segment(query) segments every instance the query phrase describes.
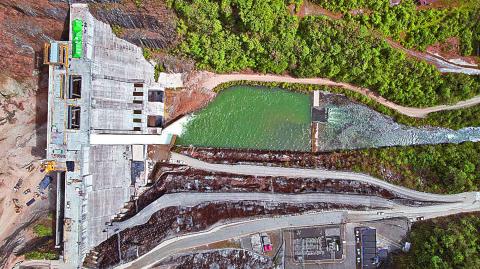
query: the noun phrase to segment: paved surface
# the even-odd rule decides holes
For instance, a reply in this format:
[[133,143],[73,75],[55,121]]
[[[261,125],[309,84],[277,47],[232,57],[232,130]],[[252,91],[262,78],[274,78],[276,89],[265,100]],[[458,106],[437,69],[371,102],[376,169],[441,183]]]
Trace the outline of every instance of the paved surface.
[[353,180],[375,185],[397,193],[408,198],[420,201],[451,202],[462,202],[476,193],[465,193],[450,195],[443,195],[420,192],[392,184],[386,182],[368,175],[351,172],[338,171],[319,169],[288,168],[282,167],[276,167],[249,165],[237,165],[215,164],[205,162],[187,156],[172,152],[171,157],[172,162],[184,164],[197,169],[217,172],[221,172],[244,175],[265,176],[279,176],[295,178],[317,178],[334,179]]
[[274,230],[284,228],[304,227],[314,225],[324,225],[340,223],[345,219],[344,212],[324,212],[320,213],[274,218],[249,220],[241,222],[219,226],[205,232],[174,238],[163,242],[153,250],[146,254],[136,261],[119,266],[119,268],[145,268],[151,266],[156,262],[169,256],[172,254],[180,252],[186,248],[190,248],[224,240],[235,237],[245,236],[254,233]]
[[480,96],[473,97],[473,98],[450,105],[441,105],[424,108],[415,108],[398,105],[382,97],[375,94],[368,89],[355,86],[345,83],[340,83],[324,78],[296,78],[288,76],[251,74],[218,74],[210,73],[204,80],[202,83],[202,87],[212,91],[217,86],[223,83],[235,81],[240,81],[244,80],[249,81],[272,82],[281,82],[306,84],[323,85],[340,87],[349,90],[356,92],[369,97],[381,104],[395,110],[400,113],[411,117],[422,118],[426,117],[430,113],[447,110],[453,110],[473,106],[480,103]]
[[39,269],[75,269],[76,267],[70,264],[67,264],[60,260],[53,260],[49,261],[45,260],[28,260],[30,261],[25,261],[18,265],[18,267],[14,267],[14,269],[18,268],[22,269],[23,268],[28,269],[32,268]]
[[189,248],[209,244],[227,239],[239,237],[254,233],[287,228],[303,227],[307,226],[372,221],[393,218],[408,218],[414,221],[418,217],[422,216],[426,219],[455,214],[480,210],[480,194],[476,192],[453,195],[438,195],[418,192],[389,184],[369,176],[353,173],[313,169],[283,168],[243,165],[210,164],[178,154],[172,154],[172,160],[190,165],[195,168],[221,172],[267,176],[315,177],[357,180],[381,186],[423,201],[430,200],[447,202],[438,205],[418,207],[411,207],[398,205],[386,210],[382,210],[383,214],[378,214],[378,210],[356,211],[351,210],[309,213],[302,215],[284,216],[278,217],[243,221],[217,226],[209,230],[170,239],[165,241],[149,252],[132,262],[119,266],[121,268],[131,268],[150,267],[160,260]]
[[154,213],[164,208],[172,206],[194,206],[204,202],[251,201],[273,202],[280,203],[295,203],[299,204],[310,203],[332,203],[356,206],[362,205],[372,208],[393,208],[399,205],[389,200],[373,196],[338,194],[315,193],[303,194],[279,194],[257,193],[174,193],[165,195],[150,204],[134,216],[122,222],[114,223],[114,230],[118,232],[128,228],[146,223]]
[[293,216],[285,216],[274,218],[270,218],[251,220],[218,226],[210,230],[199,233],[190,234],[165,241],[149,252],[132,262],[119,266],[119,268],[144,268],[152,266],[155,263],[175,253],[179,253],[186,249],[198,246],[209,244],[227,239],[245,236],[249,234],[279,229],[301,227],[316,225],[336,224],[347,222],[361,222],[400,217],[415,218],[421,215],[426,219],[466,212],[480,211],[480,203],[473,195],[469,199],[463,202],[421,207],[408,207],[404,206],[383,211],[385,215],[378,215],[376,211],[347,211],[317,212],[309,214]]

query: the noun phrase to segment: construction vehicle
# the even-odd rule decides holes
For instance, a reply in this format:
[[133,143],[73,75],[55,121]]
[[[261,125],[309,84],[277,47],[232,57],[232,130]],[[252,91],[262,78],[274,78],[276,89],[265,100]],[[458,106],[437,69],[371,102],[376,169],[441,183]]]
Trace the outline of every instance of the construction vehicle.
[[14,204],[15,210],[16,213],[20,213],[20,210],[24,207],[19,204],[19,200],[15,198],[12,199],[12,200]]
[[35,164],[34,166],[33,162],[30,162],[30,163],[22,167],[23,168],[25,168],[28,172],[32,172],[35,168]]
[[40,192],[43,192],[50,184],[52,180],[52,177],[48,175],[46,175],[39,184],[38,188]]
[[56,165],[55,161],[47,161],[43,162],[41,167],[41,171],[47,173],[47,174],[55,170],[55,165]]
[[19,178],[16,184],[13,189],[15,192],[19,190],[20,189],[22,184],[23,184],[23,178]]

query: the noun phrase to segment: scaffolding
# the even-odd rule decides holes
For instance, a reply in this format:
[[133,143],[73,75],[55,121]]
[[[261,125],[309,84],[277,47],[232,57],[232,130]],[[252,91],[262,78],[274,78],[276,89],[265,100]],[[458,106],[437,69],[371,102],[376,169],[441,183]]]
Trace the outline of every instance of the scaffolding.
[[44,55],[43,60],[44,64],[49,65],[55,65],[68,66],[68,60],[69,54],[68,45],[57,42],[52,42],[50,43],[45,43],[44,46]]

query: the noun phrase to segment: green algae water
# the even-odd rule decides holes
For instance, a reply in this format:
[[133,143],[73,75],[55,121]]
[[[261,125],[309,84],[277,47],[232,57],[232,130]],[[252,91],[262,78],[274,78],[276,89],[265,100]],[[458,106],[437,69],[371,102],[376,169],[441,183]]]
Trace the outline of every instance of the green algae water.
[[311,122],[310,99],[309,95],[298,93],[276,88],[245,86],[234,86],[220,92],[214,100],[205,108],[195,113],[193,119],[185,125],[182,135],[178,138],[177,143],[181,145],[190,146],[188,145],[207,147],[276,150],[310,151],[310,126]]

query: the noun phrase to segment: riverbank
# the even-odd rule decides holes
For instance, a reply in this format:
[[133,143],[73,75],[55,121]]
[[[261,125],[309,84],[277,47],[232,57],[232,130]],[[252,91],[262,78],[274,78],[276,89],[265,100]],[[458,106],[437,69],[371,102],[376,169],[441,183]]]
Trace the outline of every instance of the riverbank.
[[[468,127],[480,126],[480,106],[480,96],[451,105],[445,105],[423,108],[404,107],[396,104],[382,97],[367,89],[354,86],[350,84],[334,82],[328,79],[320,78],[294,78],[289,76],[235,73],[231,74],[217,74],[209,72],[197,72],[190,80],[195,81],[195,91],[201,89],[205,92],[215,92],[217,93],[226,88],[238,85],[246,85],[272,87],[277,87],[285,89],[307,93],[317,90],[346,95],[350,100],[361,103],[381,113],[391,117],[397,122],[408,126],[419,127],[423,126],[442,127],[456,130]],[[190,112],[207,105],[213,98],[210,96],[207,101],[196,107],[191,109]]]

